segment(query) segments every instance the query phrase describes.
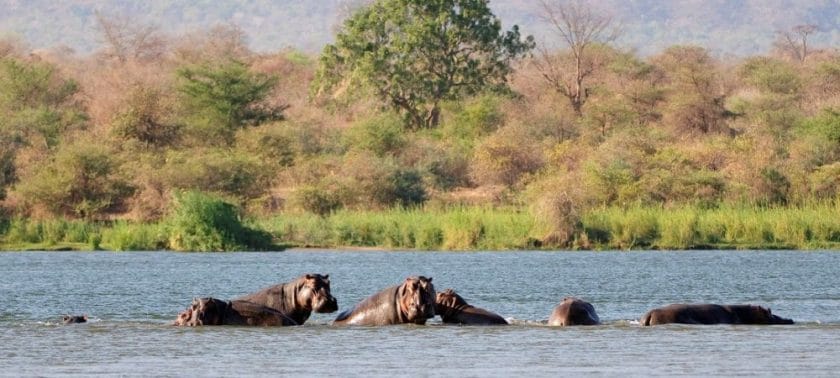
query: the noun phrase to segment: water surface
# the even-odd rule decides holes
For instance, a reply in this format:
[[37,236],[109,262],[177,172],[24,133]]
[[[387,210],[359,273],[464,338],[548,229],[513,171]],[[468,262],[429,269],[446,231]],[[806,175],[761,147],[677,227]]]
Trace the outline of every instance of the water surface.
[[[0,253],[0,376],[114,375],[125,376],[312,376],[555,376],[559,373],[598,375],[835,375],[840,366],[840,253],[777,251],[605,252],[481,252],[477,253],[413,252],[290,251],[273,253],[55,252]],[[328,273],[341,311],[383,288],[401,282],[408,274],[432,276],[436,289],[453,288],[472,304],[497,312],[514,324],[508,327],[443,326],[437,319],[426,326],[359,327],[339,328],[328,325],[336,314],[314,314],[305,326],[278,328],[219,327],[181,328],[168,325],[197,296],[231,298],[292,279],[306,272]],[[749,303],[770,307],[779,316],[793,318],[798,324],[779,326],[707,326],[673,325],[641,328],[637,319],[650,308],[684,302]],[[593,304],[605,325],[593,327],[550,328],[544,325],[553,307],[568,295],[580,296]],[[88,314],[90,323],[68,326],[57,324],[62,314]]]

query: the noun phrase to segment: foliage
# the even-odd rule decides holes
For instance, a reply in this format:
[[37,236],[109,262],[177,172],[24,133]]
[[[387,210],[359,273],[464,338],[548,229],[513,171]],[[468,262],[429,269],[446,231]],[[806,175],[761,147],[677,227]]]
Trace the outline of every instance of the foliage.
[[404,134],[402,124],[396,114],[390,113],[385,113],[372,118],[363,120],[353,125],[345,134],[345,142],[350,149],[357,149],[368,150],[381,157],[390,154],[396,154],[406,143]]
[[267,249],[271,247],[271,237],[264,232],[252,229],[243,225],[236,208],[232,205],[218,198],[194,191],[190,191],[176,194],[174,208],[165,220],[167,228],[169,248],[179,251],[222,251],[256,249]]
[[504,88],[508,75],[511,71],[511,61],[527,52],[533,45],[531,36],[522,41],[517,25],[507,32],[502,32],[501,23],[492,13],[485,1],[461,0],[441,0],[422,2],[410,0],[380,0],[359,10],[346,20],[335,44],[327,45],[322,53],[315,91],[333,91],[340,86],[353,86],[353,83],[363,83],[372,87],[380,99],[406,116],[406,124],[411,128],[436,127],[439,121],[441,102],[495,88]]
[[230,142],[236,129],[282,119],[286,106],[269,104],[265,100],[274,87],[277,77],[251,72],[246,64],[236,60],[226,62],[185,67],[178,70],[178,75],[181,80],[179,90],[184,97],[187,123],[200,137],[209,137],[213,141]]
[[75,103],[73,96],[78,92],[79,86],[76,81],[63,79],[58,75],[54,66],[44,63],[29,63],[10,58],[0,60],[0,131],[27,138],[31,142],[47,148],[54,148],[60,141],[61,136],[68,130],[81,127],[86,118]]
[[166,93],[154,88],[138,87],[133,90],[120,112],[113,118],[113,133],[121,139],[130,140],[136,140],[148,147],[164,147],[177,144],[181,136],[181,126],[174,118],[174,106],[166,98]]
[[56,216],[76,216],[84,218],[95,218],[103,215],[107,212],[117,210],[134,190],[120,174],[120,163],[106,147],[99,145],[79,142],[74,144],[62,145],[45,164],[36,166],[32,173],[22,178],[16,189],[30,207],[39,206],[47,209]]

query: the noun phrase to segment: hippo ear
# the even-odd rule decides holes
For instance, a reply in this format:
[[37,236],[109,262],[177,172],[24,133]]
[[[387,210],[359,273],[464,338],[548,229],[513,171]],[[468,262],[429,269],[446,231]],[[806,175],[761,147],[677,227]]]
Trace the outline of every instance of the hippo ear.
[[329,278],[329,274],[325,274],[324,276],[323,274],[323,279],[326,280],[330,279]]
[[432,277],[428,277],[427,279],[430,284],[432,281]]
[[306,274],[305,277],[305,279],[310,280],[314,278],[314,276],[310,274]]

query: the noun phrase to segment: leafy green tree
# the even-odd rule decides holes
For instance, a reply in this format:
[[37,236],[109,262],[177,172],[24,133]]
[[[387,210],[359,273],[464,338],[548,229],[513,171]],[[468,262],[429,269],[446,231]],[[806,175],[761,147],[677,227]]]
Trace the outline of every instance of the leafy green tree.
[[44,63],[29,63],[10,58],[0,60],[0,131],[25,144],[51,149],[58,145],[64,132],[72,128],[81,126],[86,119],[84,114],[74,100],[74,96],[80,88],[74,80],[65,79],[57,75],[54,66]]
[[16,189],[28,205],[44,207],[54,214],[59,215],[75,216],[91,219],[108,211],[118,209],[133,192],[133,188],[119,175],[119,162],[114,159],[114,154],[102,145],[75,143],[61,146],[52,158],[45,163],[34,167],[34,171],[30,176],[22,178]]
[[500,89],[505,88],[512,61],[528,52],[533,46],[532,36],[522,39],[517,25],[507,32],[502,32],[501,23],[490,10],[486,0],[379,0],[353,14],[344,24],[335,44],[326,46],[320,58],[320,64],[313,90],[317,93],[329,91],[335,93],[355,84],[368,84],[380,99],[405,116],[409,128],[426,128],[438,126],[441,102],[458,98],[492,88]]
[[278,81],[275,76],[251,72],[245,63],[234,60],[230,61],[213,65],[202,65],[182,68],[177,71],[180,81],[179,91],[184,97],[185,109],[187,113],[187,125],[193,128],[200,138],[210,138],[210,142],[224,142],[219,144],[230,144],[237,129],[283,119],[283,112],[288,106],[271,104],[266,100]]

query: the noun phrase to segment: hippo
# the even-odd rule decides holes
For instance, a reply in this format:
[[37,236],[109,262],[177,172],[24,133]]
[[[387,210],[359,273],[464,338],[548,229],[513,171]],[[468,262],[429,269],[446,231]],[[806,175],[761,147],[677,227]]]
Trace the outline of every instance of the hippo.
[[275,285],[247,295],[235,298],[235,300],[245,301],[271,308],[284,314],[298,324],[303,325],[313,311],[319,313],[330,313],[338,310],[337,300],[331,295],[329,275],[311,274],[306,274],[290,282]]
[[180,326],[188,326],[231,325],[270,326],[289,326],[299,324],[284,314],[271,308],[250,302],[240,300],[226,301],[210,297],[195,298],[190,307],[181,313],[173,325]]
[[333,324],[338,325],[357,325],[370,326],[400,324],[425,324],[427,320],[435,316],[435,290],[432,283],[432,278],[410,276],[401,284],[387,288],[363,300],[353,308],[338,315]]
[[87,322],[88,319],[86,315],[63,315],[62,320],[63,324],[74,324],[83,323]]
[[772,314],[770,309],[753,305],[729,305],[707,304],[672,304],[667,306],[648,311],[640,320],[640,324],[647,326],[671,323],[696,324],[794,324],[793,320],[780,317]]
[[500,316],[487,310],[470,305],[459,295],[454,290],[450,288],[436,294],[435,307],[435,313],[441,317],[443,323],[471,325],[508,325],[508,322]]
[[548,325],[555,326],[597,325],[601,323],[593,306],[589,303],[578,298],[572,297],[565,297],[563,301],[554,308],[549,318]]

